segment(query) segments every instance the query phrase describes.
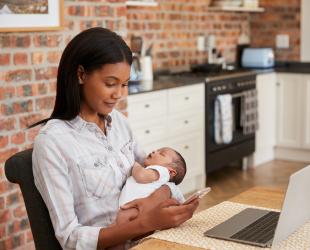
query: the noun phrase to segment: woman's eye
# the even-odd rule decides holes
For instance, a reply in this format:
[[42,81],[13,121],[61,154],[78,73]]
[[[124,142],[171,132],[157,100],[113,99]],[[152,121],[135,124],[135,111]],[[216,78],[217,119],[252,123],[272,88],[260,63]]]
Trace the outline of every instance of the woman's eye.
[[123,82],[122,87],[127,87],[128,86],[128,82],[124,83]]
[[116,85],[115,83],[111,83],[105,82],[105,85],[108,87],[112,87]]

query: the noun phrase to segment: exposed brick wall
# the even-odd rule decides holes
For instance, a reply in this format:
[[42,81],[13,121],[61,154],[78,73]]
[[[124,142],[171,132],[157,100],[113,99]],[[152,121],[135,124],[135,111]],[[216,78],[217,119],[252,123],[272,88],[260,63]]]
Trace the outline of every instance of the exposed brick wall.
[[[300,12],[301,4],[300,0],[261,0],[260,5],[265,8],[265,12],[262,13],[252,14],[250,19],[251,27],[251,45],[259,47],[273,47],[275,51],[276,60],[281,61],[300,61],[300,17]],[[277,34],[288,34],[290,38],[290,45],[289,49],[276,49],[275,46],[276,42],[275,42]]]
[[63,49],[69,40],[83,29],[95,26],[107,27],[126,35],[126,8],[124,0],[96,1],[92,0],[84,1],[65,0],[65,29],[58,31],[44,32],[0,33],[0,127],[0,249],[14,249],[23,246],[29,249],[33,248],[32,237],[22,197],[17,185],[6,182],[3,166],[6,159],[13,154],[31,146],[39,128],[28,130],[24,129],[32,123],[40,119],[48,117],[54,104],[57,67]]
[[242,25],[245,32],[249,33],[249,13],[215,12],[208,11],[206,1],[196,0],[189,1],[179,0],[170,1],[162,0],[158,0],[159,3],[157,7],[129,7],[127,11],[127,20],[128,36],[135,35],[141,35],[148,47],[152,43],[154,44],[153,51],[153,60],[155,69],[165,69],[178,66],[204,62],[207,60],[207,52],[198,52],[196,48],[196,42],[198,35],[208,36],[210,34],[216,35],[217,47],[229,61],[235,61],[235,48]]

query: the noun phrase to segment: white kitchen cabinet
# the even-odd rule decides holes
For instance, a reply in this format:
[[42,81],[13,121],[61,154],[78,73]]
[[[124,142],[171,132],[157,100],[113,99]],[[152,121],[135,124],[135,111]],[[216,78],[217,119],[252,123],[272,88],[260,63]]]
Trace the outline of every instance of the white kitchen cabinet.
[[255,152],[251,158],[250,156],[249,163],[250,166],[256,166],[266,162],[274,159],[274,148],[276,144],[276,85],[277,80],[276,73],[269,73],[267,74],[261,74],[257,75],[256,84],[258,95],[258,119],[259,127],[256,133]]
[[204,83],[158,91],[133,95],[128,95],[128,118],[134,133],[146,152],[149,152],[155,149],[166,146],[173,148],[179,152],[184,158],[187,164],[187,174],[180,186],[183,193],[188,193],[205,186],[205,178],[204,135]]
[[304,117],[303,130],[302,128],[303,134],[302,147],[305,149],[310,149],[310,75],[304,75],[305,81],[304,86],[303,99],[305,100],[303,105],[304,109],[303,111]]
[[310,91],[310,74],[299,74],[279,73],[277,79],[277,137],[276,158],[301,161],[310,161],[310,156],[309,152],[310,146],[310,123],[309,119],[310,113],[309,107]]

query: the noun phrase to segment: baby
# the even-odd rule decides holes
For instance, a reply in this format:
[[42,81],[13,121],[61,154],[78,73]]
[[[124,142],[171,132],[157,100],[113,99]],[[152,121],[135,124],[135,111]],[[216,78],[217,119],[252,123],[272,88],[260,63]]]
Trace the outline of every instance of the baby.
[[[181,183],[186,173],[186,164],[184,158],[176,151],[170,148],[165,147],[152,152],[144,159],[144,167],[136,162],[132,169],[132,175],[127,180],[122,190],[119,201],[120,206],[121,206],[135,199],[147,197],[157,189],[169,182],[171,182],[177,185]],[[129,220],[137,215],[138,211],[134,208],[120,211],[117,216],[116,223],[119,224]],[[182,203],[184,202],[184,196],[178,187],[172,188],[172,197]]]

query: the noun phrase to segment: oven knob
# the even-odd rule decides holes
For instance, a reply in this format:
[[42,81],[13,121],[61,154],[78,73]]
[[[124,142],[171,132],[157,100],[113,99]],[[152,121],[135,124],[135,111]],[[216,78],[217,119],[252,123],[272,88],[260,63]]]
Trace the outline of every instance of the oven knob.
[[213,87],[212,90],[214,92],[216,92],[217,88],[215,87]]
[[226,85],[222,86],[222,90],[226,90],[226,86],[224,86]]

